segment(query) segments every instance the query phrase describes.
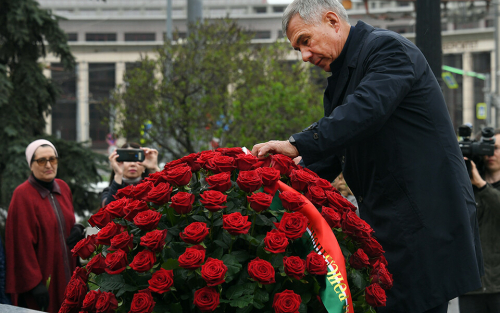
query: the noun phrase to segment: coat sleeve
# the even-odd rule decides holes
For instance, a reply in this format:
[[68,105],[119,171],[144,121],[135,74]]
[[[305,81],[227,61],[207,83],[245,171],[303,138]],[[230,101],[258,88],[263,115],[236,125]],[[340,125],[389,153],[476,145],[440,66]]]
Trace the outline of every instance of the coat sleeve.
[[[323,117],[314,128],[293,135],[296,141],[297,147],[306,165],[317,162],[339,152],[346,147],[368,137],[380,129],[402,101],[411,89],[415,79],[414,65],[405,46],[399,40],[388,35],[383,35],[368,42],[359,56],[366,55],[363,62],[364,75],[354,92],[346,97],[346,102],[333,110],[330,116]],[[361,70],[356,67],[355,71]]]
[[32,289],[40,283],[43,278],[36,251],[36,247],[39,239],[37,234],[40,227],[35,213],[33,195],[28,195],[17,189],[14,194],[9,207],[7,220],[5,237],[6,241],[7,279],[6,289],[7,293],[23,293]]
[[484,213],[484,210],[491,210],[495,214],[500,214],[500,191],[488,183],[487,183],[484,188],[479,190],[475,189],[474,193],[476,200],[480,205],[477,206],[477,210],[478,218],[482,217]]

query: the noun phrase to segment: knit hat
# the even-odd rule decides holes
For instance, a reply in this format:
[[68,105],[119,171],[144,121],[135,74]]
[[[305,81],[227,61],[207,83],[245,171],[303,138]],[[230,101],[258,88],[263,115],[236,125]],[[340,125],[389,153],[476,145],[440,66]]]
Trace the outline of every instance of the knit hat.
[[27,161],[28,162],[28,166],[31,167],[31,164],[32,158],[35,152],[40,146],[44,145],[48,145],[52,147],[54,150],[57,157],[58,155],[57,151],[55,147],[50,141],[44,139],[40,139],[32,142],[28,145],[25,152]]

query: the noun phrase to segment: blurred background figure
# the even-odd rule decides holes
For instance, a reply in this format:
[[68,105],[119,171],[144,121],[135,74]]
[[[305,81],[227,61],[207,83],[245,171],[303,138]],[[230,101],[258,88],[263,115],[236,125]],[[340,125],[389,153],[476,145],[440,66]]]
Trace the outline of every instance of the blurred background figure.
[[151,173],[160,171],[158,164],[158,152],[156,149],[142,148],[139,144],[132,142],[121,145],[121,148],[140,149],[144,150],[145,154],[145,160],[142,162],[117,162],[118,155],[116,151],[112,152],[109,158],[110,164],[112,169],[109,186],[103,190],[102,197],[102,207],[115,200],[114,196],[118,191],[118,190],[130,185],[135,185],[139,183]]
[[459,297],[460,313],[487,313],[500,312],[500,246],[497,241],[500,236],[500,129],[495,129],[495,145],[494,156],[484,156],[484,164],[479,171],[475,163],[471,161],[471,181],[477,206],[477,213],[479,225],[479,230],[484,262],[484,270],[485,274],[482,278],[482,288],[478,290]]
[[[350,189],[347,185],[345,181],[342,173],[332,182],[332,186],[336,188],[342,195],[344,197],[354,205],[358,207],[357,201],[355,197]],[[355,212],[359,215],[359,209]]]
[[83,236],[83,226],[75,223],[71,191],[64,181],[56,178],[58,166],[58,156],[57,151],[53,144],[46,140],[40,139],[29,144],[25,152],[27,162],[31,170],[31,174],[27,180],[15,189],[9,208],[6,224],[6,264],[7,268],[6,283],[6,292],[11,294],[13,304],[23,307],[57,313],[63,301],[65,288],[69,281],[76,264],[76,258],[72,257],[70,251]]

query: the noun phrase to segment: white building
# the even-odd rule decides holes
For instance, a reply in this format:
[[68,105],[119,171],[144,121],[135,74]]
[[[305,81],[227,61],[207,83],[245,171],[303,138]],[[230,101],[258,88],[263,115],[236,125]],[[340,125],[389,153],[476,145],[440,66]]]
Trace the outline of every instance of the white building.
[[[109,0],[105,2],[90,0],[39,0],[41,7],[50,9],[56,14],[68,19],[59,24],[68,35],[70,47],[78,63],[76,73],[62,72],[55,58],[49,57],[44,61],[52,65],[46,69],[46,75],[51,77],[62,86],[63,93],[51,116],[48,117],[47,132],[55,134],[65,139],[82,141],[90,140],[94,149],[107,149],[106,136],[111,130],[100,122],[103,114],[98,109],[99,103],[108,96],[111,90],[122,83],[127,66],[161,46],[166,32],[166,0]],[[494,84],[494,21],[493,8],[488,8],[486,1],[450,2],[442,12],[443,64],[468,71],[490,73]],[[209,19],[229,16],[254,33],[256,42],[271,42],[283,36],[281,29],[281,15],[290,0],[203,0],[203,18]],[[405,1],[368,1],[368,12],[362,0],[352,0],[352,7],[348,12],[353,26],[360,19],[374,26],[394,30],[413,40],[415,36],[415,12],[413,2]],[[453,74],[459,86],[456,90],[442,87],[455,128],[465,122],[473,123],[477,127],[485,125],[484,120],[475,119],[476,104],[484,101],[484,80],[472,77]],[[172,0],[173,27],[179,31],[179,36],[185,36],[187,29],[187,0]],[[291,50],[291,55],[299,60],[301,56]],[[499,125],[492,119],[493,126]]]

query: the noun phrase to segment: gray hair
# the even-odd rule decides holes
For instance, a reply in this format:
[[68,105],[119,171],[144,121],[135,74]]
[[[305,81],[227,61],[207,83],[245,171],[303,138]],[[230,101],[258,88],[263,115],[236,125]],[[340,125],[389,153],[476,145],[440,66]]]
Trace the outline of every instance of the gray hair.
[[321,22],[322,14],[327,11],[331,11],[337,13],[340,18],[348,23],[348,15],[343,5],[336,0],[295,0],[286,8],[282,18],[282,30],[284,35],[286,36],[288,25],[292,17],[298,14],[304,22],[304,23],[312,25],[318,24]]

